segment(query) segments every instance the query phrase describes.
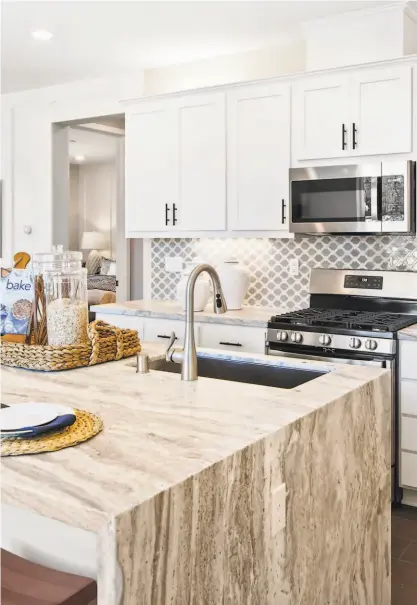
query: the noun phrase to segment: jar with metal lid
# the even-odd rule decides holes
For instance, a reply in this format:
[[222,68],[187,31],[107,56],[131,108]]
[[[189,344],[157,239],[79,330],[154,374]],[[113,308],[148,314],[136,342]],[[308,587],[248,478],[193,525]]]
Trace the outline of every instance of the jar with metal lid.
[[66,346],[86,343],[88,339],[87,331],[88,325],[87,280],[87,271],[82,266],[82,252],[68,251],[65,252],[34,254],[33,267],[38,286],[42,283],[45,309],[44,314],[46,319],[47,339],[49,345],[58,346]]

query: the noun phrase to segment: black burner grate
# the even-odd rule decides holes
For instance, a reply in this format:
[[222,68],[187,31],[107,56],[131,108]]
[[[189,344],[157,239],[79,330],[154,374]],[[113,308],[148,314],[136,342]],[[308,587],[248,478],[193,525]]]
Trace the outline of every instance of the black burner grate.
[[296,326],[313,326],[331,328],[339,328],[357,330],[363,330],[379,332],[394,332],[413,324],[417,322],[417,316],[384,312],[382,311],[374,312],[347,310],[311,308],[275,316],[271,321]]

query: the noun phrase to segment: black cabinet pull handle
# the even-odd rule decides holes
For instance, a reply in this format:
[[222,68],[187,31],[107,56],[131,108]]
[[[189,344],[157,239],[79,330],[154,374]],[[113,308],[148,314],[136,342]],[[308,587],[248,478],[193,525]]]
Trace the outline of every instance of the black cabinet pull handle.
[[342,125],[342,150],[345,150],[346,148],[346,134],[347,134],[344,122]]
[[169,207],[167,203],[165,205],[165,225],[168,226],[169,222]]
[[282,199],[282,224],[284,224],[286,220],[285,212],[286,206],[285,201],[286,200]]
[[176,204],[174,202],[173,207],[173,225],[175,226],[177,222],[176,214],[177,210]]
[[352,128],[352,145],[353,149],[356,149],[357,145],[356,137],[357,131],[356,125],[357,124],[353,123]]
[[[171,337],[170,335],[166,335],[158,334],[157,337],[163,339],[170,339]],[[175,336],[175,340],[178,340],[177,336],[176,338]]]
[[226,342],[220,341],[219,344],[222,345],[231,346],[242,347],[242,344],[238,343]]

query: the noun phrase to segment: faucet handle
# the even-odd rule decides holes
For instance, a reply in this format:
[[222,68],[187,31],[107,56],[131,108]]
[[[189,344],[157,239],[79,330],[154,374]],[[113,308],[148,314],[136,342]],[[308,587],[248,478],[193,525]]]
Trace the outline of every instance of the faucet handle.
[[173,352],[173,346],[177,338],[174,331],[170,333],[172,334],[171,335],[170,340],[165,354],[166,358],[167,361],[171,361],[171,356]]

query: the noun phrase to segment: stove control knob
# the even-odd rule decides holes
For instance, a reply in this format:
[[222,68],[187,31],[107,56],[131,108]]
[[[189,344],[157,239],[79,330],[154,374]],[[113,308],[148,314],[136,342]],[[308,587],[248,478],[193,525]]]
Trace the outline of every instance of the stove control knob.
[[366,340],[365,347],[369,350],[374,351],[377,349],[378,345],[377,341],[372,339]]
[[321,336],[320,334],[319,340],[320,344],[326,346],[330,345],[332,340],[330,335],[326,334],[322,334]]
[[354,349],[359,349],[361,346],[361,340],[358,338],[351,338],[349,344],[350,347]]
[[295,343],[300,343],[303,341],[303,337],[301,333],[297,332],[293,332],[291,335],[291,341]]
[[277,340],[280,342],[284,342],[288,340],[288,333],[284,331],[278,331],[277,334]]

